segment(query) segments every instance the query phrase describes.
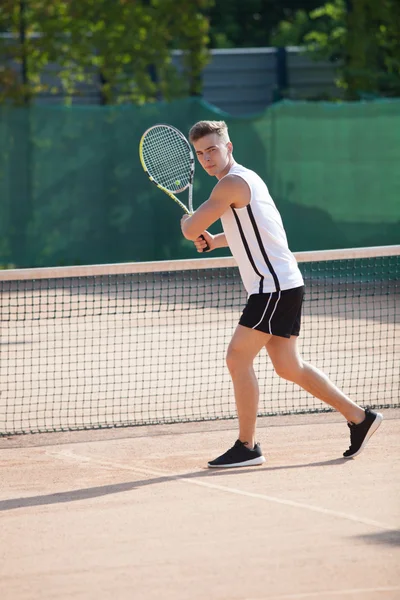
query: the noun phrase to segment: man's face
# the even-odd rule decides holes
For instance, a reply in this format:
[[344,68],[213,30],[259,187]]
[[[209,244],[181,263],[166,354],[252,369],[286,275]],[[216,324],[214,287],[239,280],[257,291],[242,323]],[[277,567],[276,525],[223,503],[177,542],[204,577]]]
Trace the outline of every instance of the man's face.
[[211,133],[194,142],[193,145],[200,164],[209,175],[218,177],[228,167],[232,151],[232,146],[231,142],[226,142],[216,133]]

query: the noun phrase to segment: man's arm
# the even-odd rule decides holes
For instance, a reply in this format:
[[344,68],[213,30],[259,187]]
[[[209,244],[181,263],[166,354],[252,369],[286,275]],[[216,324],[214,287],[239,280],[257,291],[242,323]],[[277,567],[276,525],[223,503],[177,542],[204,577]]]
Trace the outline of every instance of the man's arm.
[[194,240],[194,243],[198,252],[201,253],[206,251],[208,252],[214,250],[218,248],[229,247],[224,233],[213,235],[207,231],[203,231],[201,236]]
[[193,241],[200,237],[202,233],[222,216],[231,205],[239,207],[244,206],[250,202],[250,191],[246,182],[242,178],[228,175],[218,182],[213,191],[209,199],[205,202],[190,216],[185,215],[181,221],[182,232],[185,238]]
[[213,237],[213,247],[214,249],[219,248],[228,247],[228,245],[225,234],[221,233],[214,236]]

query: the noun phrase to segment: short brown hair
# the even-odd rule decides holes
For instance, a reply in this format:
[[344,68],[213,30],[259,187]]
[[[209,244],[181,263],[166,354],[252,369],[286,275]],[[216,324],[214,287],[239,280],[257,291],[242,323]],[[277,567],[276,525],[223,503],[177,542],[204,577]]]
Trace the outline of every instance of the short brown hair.
[[191,143],[195,142],[205,136],[209,134],[216,133],[219,137],[224,138],[228,143],[229,137],[227,124],[223,121],[205,121],[200,121],[193,125],[189,132],[189,139]]

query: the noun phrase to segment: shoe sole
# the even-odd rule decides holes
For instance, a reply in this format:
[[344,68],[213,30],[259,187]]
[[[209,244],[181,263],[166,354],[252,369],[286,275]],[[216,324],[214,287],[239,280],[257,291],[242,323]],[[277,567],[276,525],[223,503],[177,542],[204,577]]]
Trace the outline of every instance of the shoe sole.
[[225,464],[215,465],[208,463],[208,467],[211,468],[232,468],[236,467],[255,466],[263,464],[266,460],[263,455],[259,457],[238,463],[229,464]]
[[367,443],[371,437],[377,430],[381,424],[383,419],[383,415],[380,413],[376,413],[376,417],[367,433],[363,442],[358,451],[353,454],[349,456],[343,456],[343,458],[348,459],[353,458],[359,455],[363,450]]

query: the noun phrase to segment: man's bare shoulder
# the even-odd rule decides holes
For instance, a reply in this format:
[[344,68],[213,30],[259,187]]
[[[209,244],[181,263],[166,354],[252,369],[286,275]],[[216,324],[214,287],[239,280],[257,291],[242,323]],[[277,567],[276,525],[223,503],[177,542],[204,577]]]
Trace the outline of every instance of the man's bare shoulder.
[[230,204],[236,207],[244,206],[250,202],[250,189],[246,181],[240,176],[233,174],[228,174],[216,184],[213,192],[217,196],[226,196],[230,198]]
[[231,192],[235,190],[239,192],[250,189],[245,180],[239,175],[228,174],[219,181],[216,185],[214,189],[218,189],[225,192]]

